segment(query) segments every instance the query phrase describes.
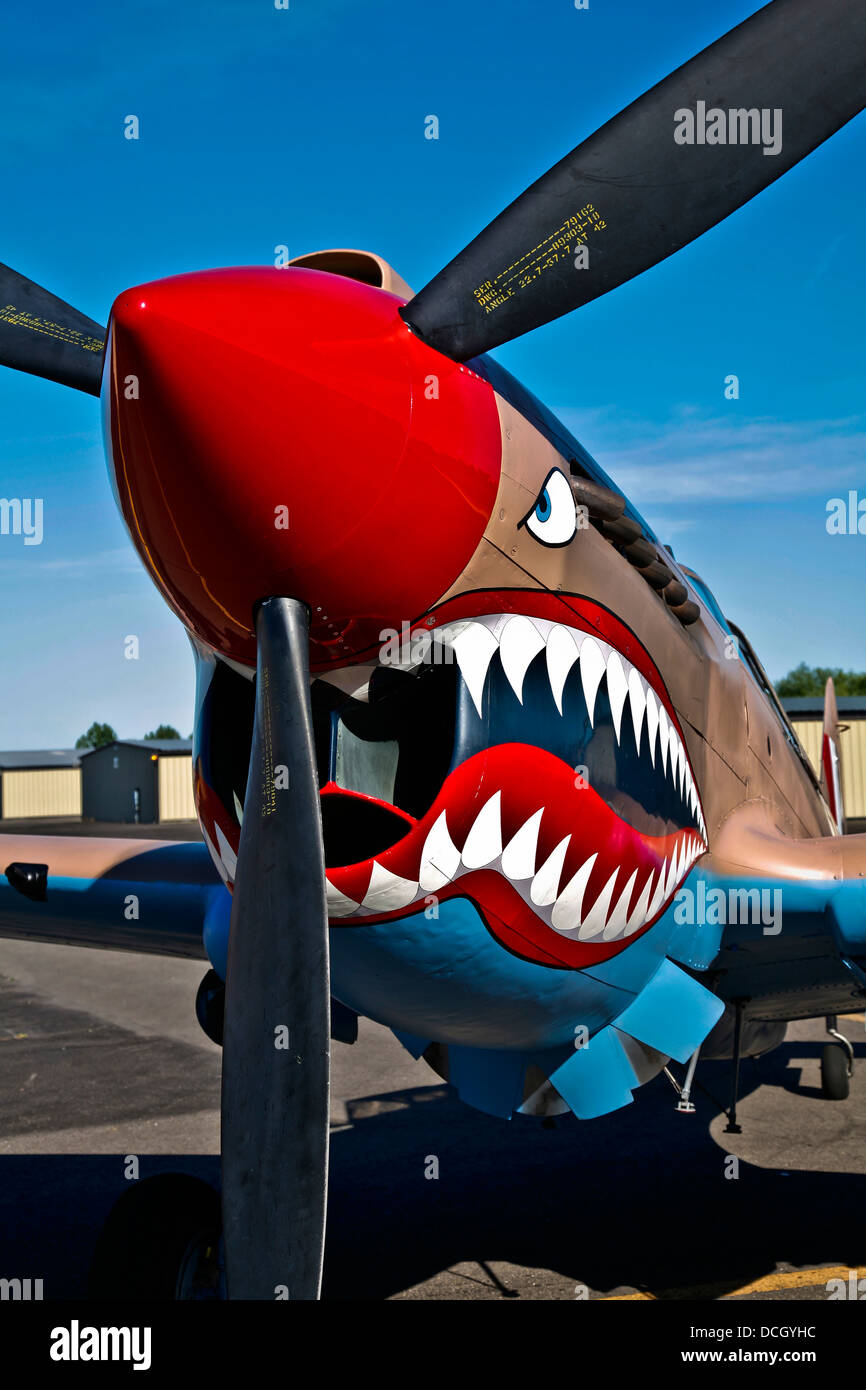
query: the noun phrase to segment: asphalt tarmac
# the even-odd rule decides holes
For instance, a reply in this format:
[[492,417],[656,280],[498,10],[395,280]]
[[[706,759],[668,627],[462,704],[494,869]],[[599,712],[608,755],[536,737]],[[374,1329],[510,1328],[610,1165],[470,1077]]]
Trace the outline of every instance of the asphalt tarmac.
[[[742,1065],[741,1135],[728,1135],[714,1101],[698,1090],[694,1116],[675,1112],[676,1095],[662,1076],[638,1092],[632,1106],[593,1122],[559,1119],[553,1129],[521,1116],[507,1123],[469,1110],[425,1065],[412,1060],[388,1031],[364,1021],[355,1046],[334,1043],[329,1227],[324,1294],[329,1300],[571,1299],[825,1300],[828,1280],[866,1271],[866,1078],[863,1015],[841,1022],[859,1057],[848,1101],[831,1103],[820,1095],[819,1058],[825,1035],[821,1021],[791,1025],[787,1041],[773,1053]],[[180,1170],[218,1184],[220,1051],[200,1031],[192,1007],[203,964],[0,940],[0,1278],[43,1278],[44,1299],[84,1297],[94,1240],[114,1201],[127,1189],[124,1157],[138,1155],[141,1176]],[[721,1062],[699,1066],[698,1080],[718,1100],[727,1099],[729,1068]],[[425,1178],[431,1155],[438,1159],[438,1179]],[[139,833],[164,834],[167,827],[141,827]]]

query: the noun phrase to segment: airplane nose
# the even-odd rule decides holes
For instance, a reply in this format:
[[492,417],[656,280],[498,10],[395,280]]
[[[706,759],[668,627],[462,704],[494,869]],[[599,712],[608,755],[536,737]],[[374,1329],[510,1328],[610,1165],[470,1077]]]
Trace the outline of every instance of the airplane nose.
[[500,428],[494,393],[478,375],[420,342],[399,317],[399,297],[340,276],[309,269],[244,268],[180,275],[124,292],[113,305],[103,395],[104,432],[117,499],[135,546],[165,597],[189,630],[214,649],[245,664],[255,665],[254,604],[271,593],[303,599],[311,609],[311,663],[317,666],[345,663],[382,642],[381,633],[423,613],[454,583],[477,547],[493,508],[500,475]]

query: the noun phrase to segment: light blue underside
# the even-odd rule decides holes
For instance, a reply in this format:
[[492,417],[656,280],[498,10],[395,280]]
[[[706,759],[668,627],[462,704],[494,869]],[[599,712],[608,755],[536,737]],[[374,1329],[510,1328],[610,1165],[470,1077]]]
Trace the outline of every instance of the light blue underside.
[[[762,927],[726,927],[720,923],[679,924],[676,920],[676,898],[652,929],[611,960],[582,970],[553,969],[512,955],[490,933],[470,900],[456,897],[439,905],[437,918],[417,912],[389,922],[331,928],[332,993],[350,1008],[391,1028],[414,1056],[419,1057],[431,1041],[448,1045],[449,1079],[466,1102],[493,1115],[510,1116],[523,1100],[526,1067],[537,1065],[578,1117],[591,1118],[630,1103],[637,1080],[618,1034],[627,1034],[664,1055],[685,1061],[710,1031],[723,1011],[722,1002],[673,962],[678,961],[695,971],[707,969],[719,952],[723,933],[761,931]],[[686,882],[693,892],[702,878],[708,887],[782,888],[785,915],[819,923],[829,917],[840,944],[855,952],[866,944],[866,883],[750,881],[719,880],[697,866]],[[227,892],[214,901],[205,928],[205,944],[216,970],[224,974],[230,898]],[[590,1037],[587,1046],[575,1046],[576,1032],[583,1027]]]

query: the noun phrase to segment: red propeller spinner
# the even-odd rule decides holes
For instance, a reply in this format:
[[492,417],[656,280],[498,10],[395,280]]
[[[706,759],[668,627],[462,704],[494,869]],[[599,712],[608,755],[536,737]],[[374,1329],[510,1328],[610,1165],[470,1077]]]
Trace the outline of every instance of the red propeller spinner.
[[342,663],[381,641],[380,633],[422,613],[456,581],[481,539],[495,501],[501,462],[500,427],[493,391],[473,370],[440,354],[412,334],[398,313],[401,297],[321,270],[243,267],[176,276],[123,292],[113,306],[103,393],[106,439],[119,504],[135,546],[173,609],[192,632],[217,651],[254,667],[253,604],[271,593],[301,598],[311,609],[311,661],[314,666]]

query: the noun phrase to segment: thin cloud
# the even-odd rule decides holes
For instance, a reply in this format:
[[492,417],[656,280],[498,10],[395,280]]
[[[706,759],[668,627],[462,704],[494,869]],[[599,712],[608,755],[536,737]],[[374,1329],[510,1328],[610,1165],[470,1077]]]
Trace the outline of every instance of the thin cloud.
[[850,486],[862,485],[866,474],[866,418],[859,416],[837,419],[782,422],[768,418],[730,419],[718,415],[704,416],[694,408],[684,408],[677,416],[661,423],[607,412],[566,409],[559,412],[564,422],[584,441],[610,475],[637,506],[718,502],[752,504],[756,501],[809,496],[826,497]]
[[141,563],[131,548],[116,548],[80,557],[69,557],[41,562],[41,568],[47,571],[66,572],[82,571],[86,572],[108,568],[114,571],[140,571]]
[[115,574],[137,572],[144,574],[143,567],[131,547],[110,549],[81,556],[71,556],[48,559],[43,558],[42,547],[24,547],[22,537],[1,537],[3,544],[14,544],[22,548],[16,557],[0,552],[0,572],[32,578],[35,570],[41,573],[51,573],[86,576],[92,573],[97,574],[108,570]]

